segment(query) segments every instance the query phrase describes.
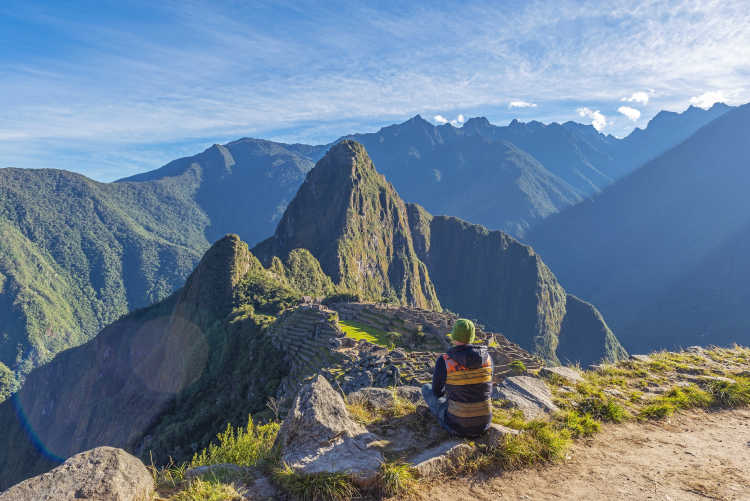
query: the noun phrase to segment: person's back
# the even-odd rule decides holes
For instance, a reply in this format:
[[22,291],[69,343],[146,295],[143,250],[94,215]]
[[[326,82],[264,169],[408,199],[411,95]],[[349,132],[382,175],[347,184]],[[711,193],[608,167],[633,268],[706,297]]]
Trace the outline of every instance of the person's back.
[[453,347],[442,357],[446,365],[446,374],[445,389],[448,403],[447,416],[447,423],[456,433],[466,436],[477,436],[486,431],[492,419],[491,397],[492,389],[492,362],[486,347],[478,345],[466,344]]
[[475,437],[482,434],[490,425],[492,418],[491,400],[493,368],[492,360],[485,346],[470,344],[474,339],[474,324],[467,320],[458,319],[451,335],[456,345],[449,350],[437,360],[433,376],[433,384],[423,386],[423,394],[433,412],[444,427],[457,434],[469,437]]

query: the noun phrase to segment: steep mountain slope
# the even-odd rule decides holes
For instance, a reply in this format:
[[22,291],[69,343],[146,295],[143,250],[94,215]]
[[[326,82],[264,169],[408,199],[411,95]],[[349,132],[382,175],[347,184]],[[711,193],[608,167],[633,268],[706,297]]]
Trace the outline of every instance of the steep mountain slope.
[[402,303],[429,309],[441,309],[425,265],[416,257],[412,243],[405,205],[393,188],[376,170],[363,147],[352,141],[343,141],[334,146],[309,174],[285,212],[273,236],[254,248],[253,252],[264,264],[269,265],[273,256],[282,256],[297,248],[307,248],[319,261],[324,272],[343,288],[357,291],[370,299],[393,297]]
[[320,262],[323,270],[341,287],[375,300],[392,293],[401,304],[435,308],[442,304],[455,311],[474,316],[492,329],[499,330],[511,340],[549,360],[556,361],[559,337],[569,332],[585,338],[596,356],[572,359],[589,362],[603,358],[619,359],[625,353],[594,308],[589,319],[579,314],[566,320],[567,295],[552,273],[531,248],[498,231],[493,232],[451,217],[433,217],[419,206],[405,204],[394,190],[377,171],[362,145],[348,140],[335,145],[310,173],[284,215],[274,236],[252,250],[266,266],[276,256],[283,256],[296,247],[308,249]]
[[[48,469],[58,461],[79,451],[106,444],[137,450],[181,436],[182,442],[206,443],[226,421],[240,422],[247,419],[247,413],[261,410],[283,376],[282,355],[260,336],[263,314],[272,314],[296,302],[298,294],[286,288],[265,271],[236,236],[227,236],[212,246],[179,292],[151,307],[134,312],[109,326],[90,342],[62,353],[49,363],[31,372],[21,390],[0,406],[0,422],[6,432],[0,435],[0,490],[20,479]],[[235,296],[249,279],[264,302],[255,304],[245,293],[240,309]],[[220,387],[221,399],[207,397],[216,393]],[[190,431],[190,441],[185,441],[184,430]],[[156,430],[159,434],[150,436],[148,430]]]
[[190,200],[190,192],[195,186],[195,178],[188,173],[178,182],[168,180],[142,185],[123,183],[114,185],[97,183],[79,175],[63,171],[2,169],[0,173],[0,340],[0,361],[21,375],[37,364],[45,362],[60,350],[87,340],[105,325],[131,310],[164,298],[178,286],[193,267],[207,243],[200,230],[207,222]]
[[750,221],[750,199],[747,195],[750,178],[748,163],[750,156],[750,105],[745,105],[728,112],[701,129],[686,141],[641,168],[597,197],[546,220],[530,234],[529,239],[572,291],[592,300],[601,310],[628,348],[640,351],[665,346],[734,341],[747,344],[750,340],[740,301],[746,294],[736,278],[747,271],[739,250],[745,247],[745,233]]

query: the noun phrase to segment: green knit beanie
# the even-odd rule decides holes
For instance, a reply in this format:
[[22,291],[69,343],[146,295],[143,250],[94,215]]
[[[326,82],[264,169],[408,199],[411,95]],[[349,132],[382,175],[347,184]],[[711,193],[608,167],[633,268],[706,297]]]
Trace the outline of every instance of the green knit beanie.
[[470,344],[475,340],[475,327],[472,321],[465,319],[457,319],[451,332],[451,338],[455,341]]

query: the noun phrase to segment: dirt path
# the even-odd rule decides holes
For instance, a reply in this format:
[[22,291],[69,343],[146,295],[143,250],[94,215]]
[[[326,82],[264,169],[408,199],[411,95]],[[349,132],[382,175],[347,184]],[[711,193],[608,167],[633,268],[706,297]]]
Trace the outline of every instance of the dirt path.
[[750,409],[710,413],[698,411],[681,414],[661,423],[631,423],[606,427],[593,439],[575,444],[564,464],[544,468],[507,473],[469,483],[464,480],[454,480],[432,486],[424,495],[424,499],[533,500],[704,500],[708,499],[750,501]]

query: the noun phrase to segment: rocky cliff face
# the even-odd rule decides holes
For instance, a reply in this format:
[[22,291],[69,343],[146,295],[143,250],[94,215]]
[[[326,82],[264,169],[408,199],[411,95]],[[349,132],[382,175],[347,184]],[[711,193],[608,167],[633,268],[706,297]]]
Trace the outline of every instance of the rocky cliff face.
[[440,305],[426,267],[417,257],[413,247],[405,204],[382,175],[377,172],[363,147],[352,141],[343,141],[333,147],[309,174],[282,218],[273,237],[259,244],[253,251],[267,266],[275,256],[284,256],[297,247],[308,249],[319,261],[324,272],[342,288],[356,291],[371,299],[392,298],[402,303],[424,308],[439,309]]
[[552,362],[563,360],[574,362],[589,363],[603,358],[617,360],[626,356],[624,351],[595,307],[567,294],[554,275],[532,248],[499,231],[492,231],[454,218],[442,216],[432,217],[419,206],[409,204],[409,215],[418,255],[427,265],[441,301],[447,308],[479,319],[492,329],[498,330],[523,347]]

